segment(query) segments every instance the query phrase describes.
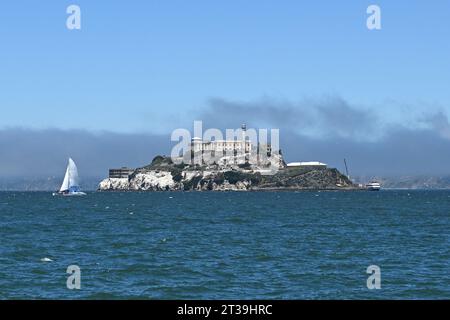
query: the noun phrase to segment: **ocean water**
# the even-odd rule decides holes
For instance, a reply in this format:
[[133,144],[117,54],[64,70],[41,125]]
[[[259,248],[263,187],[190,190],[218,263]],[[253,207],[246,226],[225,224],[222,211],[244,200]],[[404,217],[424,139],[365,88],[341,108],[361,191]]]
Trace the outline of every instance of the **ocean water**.
[[[234,192],[92,193],[80,198],[53,197],[51,193],[27,192],[0,192],[0,299],[312,299],[450,299],[450,191],[385,191],[376,192]],[[81,271],[81,290],[69,290],[66,285],[68,265],[78,265]],[[381,268],[381,289],[369,290],[366,284],[368,276],[366,269],[371,264]]]

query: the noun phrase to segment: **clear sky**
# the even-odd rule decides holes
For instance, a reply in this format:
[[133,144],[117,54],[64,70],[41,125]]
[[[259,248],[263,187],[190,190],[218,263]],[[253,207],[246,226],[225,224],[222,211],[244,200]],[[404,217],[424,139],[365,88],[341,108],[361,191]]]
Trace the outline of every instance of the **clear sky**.
[[[386,119],[396,119],[400,122],[411,113],[419,113],[431,106],[449,111],[450,105],[450,0],[423,1],[293,1],[194,0],[190,1],[91,1],[84,0],[62,1],[30,1],[16,0],[3,2],[0,9],[0,128],[18,127],[33,128],[71,128],[125,132],[162,132],[184,122],[186,114],[206,107],[208,99],[217,97],[237,101],[256,101],[262,97],[293,101],[325,95],[341,96],[355,106],[376,109]],[[371,4],[380,5],[382,12],[382,31],[369,31],[366,27],[366,8]],[[74,3],[81,7],[81,30],[67,30],[66,25],[66,7]]]

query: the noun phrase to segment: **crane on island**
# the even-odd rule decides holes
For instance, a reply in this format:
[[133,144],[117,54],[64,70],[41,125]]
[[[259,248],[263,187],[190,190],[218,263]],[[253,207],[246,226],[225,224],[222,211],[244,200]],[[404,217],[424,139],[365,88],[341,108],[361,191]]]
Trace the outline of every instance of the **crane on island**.
[[350,178],[347,165],[346,159],[344,157],[344,162],[346,173],[347,178],[350,180]]

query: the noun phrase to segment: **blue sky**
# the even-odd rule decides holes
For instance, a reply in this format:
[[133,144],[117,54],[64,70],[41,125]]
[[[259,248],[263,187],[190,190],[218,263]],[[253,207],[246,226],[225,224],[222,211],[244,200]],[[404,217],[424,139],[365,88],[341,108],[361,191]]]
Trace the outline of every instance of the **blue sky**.
[[[157,154],[169,154],[171,149],[170,132],[177,127],[192,129],[193,120],[205,120],[206,127],[235,128],[245,121],[249,127],[280,128],[281,147],[287,161],[321,161],[342,170],[343,157],[349,162],[353,174],[369,176],[411,174],[449,174],[450,152],[450,0],[422,1],[325,1],[203,0],[181,1],[114,1],[86,0],[30,1],[16,0],[2,3],[0,10],[0,177],[36,175],[36,165],[45,176],[63,174],[68,156],[75,158],[84,176],[105,176],[108,167],[146,165]],[[371,31],[366,28],[367,7],[372,4],[381,6],[382,30]],[[68,30],[66,9],[71,3],[81,6],[81,30]]]
[[[450,1],[237,1],[233,0],[209,1],[200,0],[186,1],[17,1],[2,2],[0,13],[0,104],[2,112],[0,128],[20,127],[29,128],[70,128],[124,132],[166,132],[176,126],[188,125],[207,105],[209,99],[217,97],[234,101],[257,101],[265,96],[282,101],[294,101],[330,95],[342,97],[356,108],[375,110],[384,121],[408,122],[412,114],[419,114],[433,108],[447,111],[450,107]],[[371,4],[380,5],[382,12],[382,31],[369,31],[366,27],[366,7]],[[82,28],[79,32],[66,29],[66,7],[71,4],[80,5],[82,14]]]

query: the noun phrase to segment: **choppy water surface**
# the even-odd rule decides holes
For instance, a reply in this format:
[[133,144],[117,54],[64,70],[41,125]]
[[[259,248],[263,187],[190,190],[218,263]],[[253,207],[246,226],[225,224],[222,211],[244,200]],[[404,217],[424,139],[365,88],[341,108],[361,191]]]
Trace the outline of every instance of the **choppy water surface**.
[[[212,192],[116,193],[91,193],[81,198],[52,197],[51,193],[32,193],[0,192],[0,298],[125,299],[131,298],[170,299],[242,299],[246,298],[277,299],[347,299],[450,298],[450,191],[382,191],[378,192],[306,192],[216,193]],[[369,291],[366,286],[366,267],[377,264],[381,269],[382,289]],[[69,290],[66,286],[68,265],[78,265],[81,269],[81,290]],[[53,261],[42,261],[45,257]]]

